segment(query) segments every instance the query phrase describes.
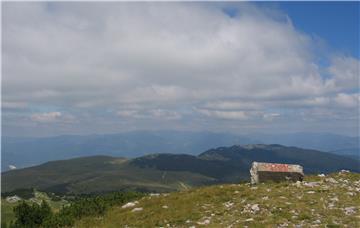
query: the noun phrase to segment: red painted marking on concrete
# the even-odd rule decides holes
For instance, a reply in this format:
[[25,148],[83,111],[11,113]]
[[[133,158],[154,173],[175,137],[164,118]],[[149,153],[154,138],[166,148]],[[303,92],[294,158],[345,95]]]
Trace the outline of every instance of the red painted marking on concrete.
[[287,164],[265,164],[266,169],[270,171],[277,172],[289,172],[289,168]]

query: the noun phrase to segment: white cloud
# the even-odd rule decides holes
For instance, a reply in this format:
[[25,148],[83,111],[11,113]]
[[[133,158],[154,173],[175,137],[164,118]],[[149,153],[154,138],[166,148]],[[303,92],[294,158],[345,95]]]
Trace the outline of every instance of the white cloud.
[[222,111],[214,110],[198,109],[197,111],[202,114],[209,117],[213,117],[221,119],[230,120],[245,120],[249,119],[249,117],[247,113],[243,111]]
[[48,98],[61,95],[60,93],[59,95],[59,92],[52,90],[38,90],[40,91],[35,91],[33,94],[34,98],[45,98],[49,99]]
[[339,107],[352,108],[358,108],[359,106],[360,99],[360,95],[358,94],[351,94],[339,93],[334,99],[337,105],[341,106]]
[[338,89],[350,89],[359,88],[359,81],[360,73],[359,69],[360,65],[360,61],[351,57],[337,56],[332,59],[332,64],[328,69],[330,73],[333,77],[332,81],[333,80]]
[[161,119],[172,120],[178,120],[182,118],[182,115],[177,112],[173,111],[158,109],[154,109],[156,110],[151,110],[150,113],[153,117]]
[[70,114],[65,114],[60,112],[54,111],[56,112],[51,112],[35,113],[30,116],[30,118],[33,122],[40,123],[49,123],[68,124],[72,124],[76,122],[77,121],[75,117],[74,116]]
[[47,112],[45,113],[36,113],[32,115],[31,116],[31,120],[37,122],[44,123],[53,122],[57,120],[62,116],[61,112]]
[[26,108],[28,104],[24,102],[2,102],[1,104],[2,108],[7,109],[17,109]]
[[[16,95],[10,88],[24,87],[24,82],[29,85],[22,89],[29,90],[26,96],[35,100],[40,96],[48,94],[65,96],[67,91],[76,88],[78,98],[84,100],[89,99],[88,92],[98,93],[104,101],[115,98],[119,102],[141,102],[186,99],[197,99],[204,100],[216,97],[255,97],[299,95],[311,95],[325,89],[325,84],[312,65],[308,49],[310,38],[296,31],[290,23],[276,21],[268,18],[259,11],[254,16],[245,13],[238,18],[230,18],[219,9],[192,4],[137,4],[115,3],[103,4],[98,8],[99,4],[72,4],[61,3],[53,5],[56,10],[49,12],[46,3],[28,8],[29,4],[6,4],[4,14],[5,72],[4,83],[11,85],[6,95]],[[30,20],[34,20],[34,25],[29,26]],[[39,93],[39,87],[47,89]],[[14,63],[23,67],[12,67]],[[241,10],[248,11],[245,5]],[[33,13],[38,16],[32,18]]]
[[260,104],[256,102],[244,101],[211,101],[213,102],[208,102],[202,107],[209,109],[232,110],[254,110],[262,108]]
[[152,109],[150,110],[123,110],[117,111],[117,115],[120,117],[125,118],[129,118],[146,119],[150,118],[154,119],[163,120],[178,120],[182,118],[181,114],[175,111],[170,110],[158,109]]
[[265,113],[263,116],[264,120],[268,121],[272,121],[276,118],[280,117],[280,114],[278,113]]
[[139,111],[133,110],[121,110],[123,111],[118,111],[117,114],[118,116],[127,118],[130,117],[139,117],[138,112]]
[[[197,118],[198,112],[208,119],[225,119],[237,121],[278,119],[276,108],[285,110],[323,108],[352,107],[356,104],[349,90],[358,88],[359,60],[348,56],[335,56],[327,69],[315,62],[316,53],[311,49],[313,42],[312,37],[296,30],[289,18],[276,12],[268,13],[271,9],[264,10],[247,3],[236,4],[240,13],[235,17],[228,17],[217,4],[177,3],[126,3],[122,2],[102,3],[98,2],[86,3],[8,3],[3,4],[3,107],[23,103],[30,107],[62,110],[73,115],[84,113],[95,119],[111,113],[114,119],[107,118],[109,122],[124,119],[142,119],[155,126],[159,120],[179,120],[183,118]],[[38,122],[64,120],[64,116],[57,116],[51,113],[33,114],[32,119]]]

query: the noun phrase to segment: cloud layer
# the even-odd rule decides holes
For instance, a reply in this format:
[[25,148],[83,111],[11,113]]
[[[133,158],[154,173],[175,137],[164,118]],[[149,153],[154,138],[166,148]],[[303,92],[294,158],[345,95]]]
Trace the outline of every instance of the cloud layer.
[[[45,133],[49,128],[52,133],[89,133],[96,131],[112,132],[145,128],[150,129],[167,128],[201,130],[270,131],[275,128],[285,131],[307,130],[316,131],[330,130],[327,121],[335,121],[334,129],[339,129],[343,133],[356,134],[357,130],[359,99],[359,60],[349,56],[330,54],[328,66],[317,63],[316,42],[311,36],[297,31],[286,14],[271,9],[265,10],[247,3],[234,5],[238,13],[234,17],[227,15],[222,4],[166,3],[3,3],[3,107],[6,129],[15,134],[21,125],[36,126],[41,122]],[[71,116],[72,121],[58,121],[65,116]],[[62,128],[60,132],[53,131],[61,123]]]

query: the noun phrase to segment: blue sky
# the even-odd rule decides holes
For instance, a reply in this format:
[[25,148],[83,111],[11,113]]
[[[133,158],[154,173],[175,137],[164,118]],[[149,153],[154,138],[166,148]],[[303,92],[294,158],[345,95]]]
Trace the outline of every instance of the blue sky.
[[44,136],[66,134],[110,133],[137,130],[163,130],[219,131],[235,133],[328,132],[350,135],[359,135],[359,55],[358,51],[359,3],[278,2],[192,3],[147,3],[57,2],[49,4],[42,2],[34,3],[3,3],[3,51],[2,100],[3,134],[17,136]]
[[282,2],[278,3],[280,9],[287,13],[293,22],[295,27],[304,32],[310,34],[315,34],[325,40],[330,48],[336,51],[342,52],[359,58],[359,15],[360,5],[358,1],[351,2]]

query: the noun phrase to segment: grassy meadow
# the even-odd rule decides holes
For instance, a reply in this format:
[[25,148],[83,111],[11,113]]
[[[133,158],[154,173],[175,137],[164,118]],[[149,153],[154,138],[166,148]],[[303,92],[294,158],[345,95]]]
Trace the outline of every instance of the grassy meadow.
[[360,174],[348,173],[335,173],[324,177],[313,176],[306,177],[304,183],[265,183],[254,186],[245,183],[241,184],[219,185],[191,189],[173,193],[147,196],[138,201],[134,206],[125,208],[121,206],[116,206],[111,209],[103,216],[82,219],[76,223],[75,227],[172,227],[197,227],[201,226],[214,227],[265,227],[301,225],[305,227],[357,227],[360,223]]

